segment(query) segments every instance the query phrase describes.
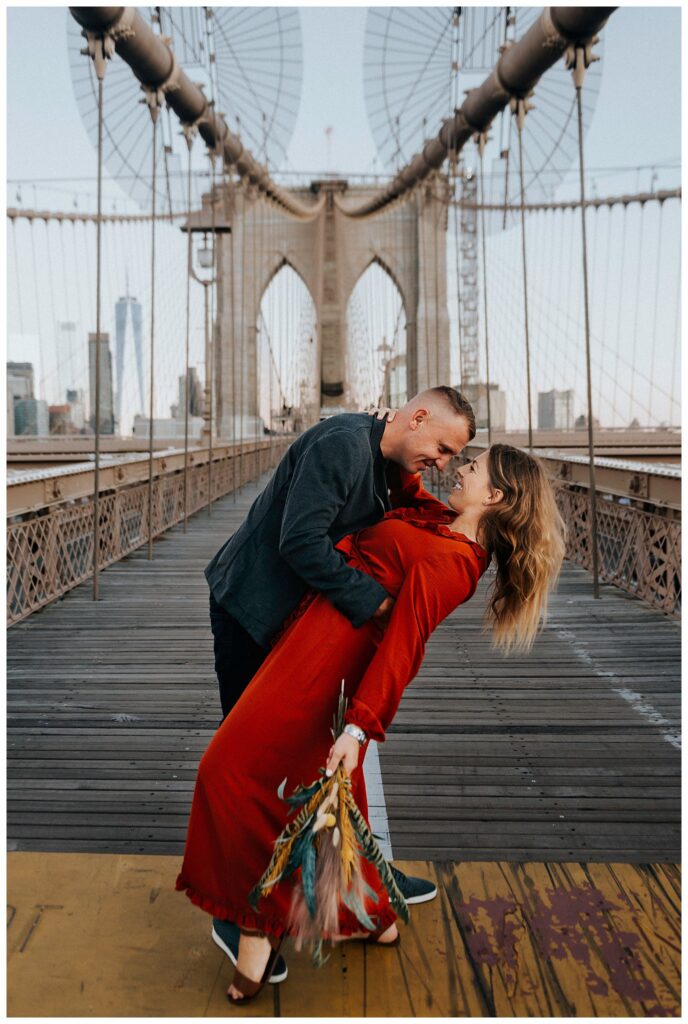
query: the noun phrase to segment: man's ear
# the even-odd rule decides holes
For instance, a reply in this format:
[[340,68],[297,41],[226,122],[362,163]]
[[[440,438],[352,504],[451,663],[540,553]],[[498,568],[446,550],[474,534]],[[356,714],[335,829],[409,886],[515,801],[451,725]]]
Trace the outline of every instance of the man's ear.
[[410,429],[415,430],[429,417],[429,412],[427,409],[419,408],[414,413],[410,423]]

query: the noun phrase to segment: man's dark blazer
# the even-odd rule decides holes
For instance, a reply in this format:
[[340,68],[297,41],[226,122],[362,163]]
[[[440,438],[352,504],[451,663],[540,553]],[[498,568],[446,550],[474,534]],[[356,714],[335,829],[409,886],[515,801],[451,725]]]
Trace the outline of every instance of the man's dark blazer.
[[252,505],[243,524],[211,560],[204,573],[215,599],[264,648],[310,587],[325,593],[329,601],[357,627],[369,619],[389,594],[369,575],[349,567],[334,545],[343,537],[378,522],[391,507],[385,476],[385,462],[379,449],[386,423],[364,413],[339,414],[310,428],[288,448],[263,492]]

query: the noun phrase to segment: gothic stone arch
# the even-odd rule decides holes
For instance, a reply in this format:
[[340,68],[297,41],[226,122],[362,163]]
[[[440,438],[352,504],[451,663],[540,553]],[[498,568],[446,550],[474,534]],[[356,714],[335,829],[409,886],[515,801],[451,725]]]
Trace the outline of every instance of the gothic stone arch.
[[316,311],[321,407],[304,411],[304,423],[316,422],[319,416],[351,408],[345,369],[347,303],[358,279],[372,261],[378,261],[394,280],[400,292],[406,315],[408,383],[411,394],[435,384],[450,383],[449,332],[446,284],[446,178],[439,175],[410,200],[372,218],[356,219],[345,212],[358,206],[375,191],[375,186],[350,186],[344,181],[330,180],[312,183],[309,188],[291,190],[304,201],[324,192],[326,201],[320,215],[310,221],[300,221],[240,192],[236,192],[232,235],[220,236],[218,307],[214,369],[217,431],[220,436],[246,436],[263,431],[258,415],[257,344],[257,320],[262,296],[271,278],[285,262],[301,276],[313,299]]

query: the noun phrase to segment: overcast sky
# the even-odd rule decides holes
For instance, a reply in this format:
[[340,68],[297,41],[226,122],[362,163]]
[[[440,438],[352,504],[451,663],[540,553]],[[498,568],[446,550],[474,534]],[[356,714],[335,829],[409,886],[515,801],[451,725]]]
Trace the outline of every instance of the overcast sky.
[[[600,195],[657,187],[672,187],[680,183],[680,54],[681,10],[677,7],[624,7],[615,12],[605,29],[601,87],[585,143],[590,188]],[[8,204],[58,209],[95,209],[95,153],[74,100],[66,41],[67,16],[65,7],[10,7],[7,16]],[[366,7],[300,8],[303,43],[303,78],[300,108],[284,166],[289,170],[364,173],[376,169],[376,149],[367,119],[362,66],[367,12]],[[52,324],[61,319],[80,319],[73,309],[59,309],[65,267],[60,265],[60,243],[52,239],[49,253],[30,251],[28,236],[18,228],[14,254],[10,250],[9,356],[37,358],[40,331],[47,398],[56,401],[56,362],[47,351],[54,345]],[[675,317],[673,294],[667,291],[666,307],[654,315],[661,328],[659,354],[665,391],[669,388]],[[648,218],[642,243],[653,269],[656,263],[650,240],[662,237],[673,259],[678,257],[677,214],[665,217],[662,230]],[[115,200],[119,211],[137,208],[114,181],[106,181],[107,210]],[[30,274],[43,281],[45,258],[52,268],[52,292],[36,296]],[[169,363],[167,391],[158,414],[166,414],[180,367]],[[194,353],[202,358],[198,301],[194,307]],[[12,289],[12,268],[24,280],[19,310]],[[610,250],[606,259],[614,263],[621,254]],[[89,316],[83,313],[79,329],[84,329]],[[62,389],[68,382],[63,372],[58,383]],[[663,420],[676,415],[668,406]],[[612,284],[609,300],[617,301]],[[113,296],[123,284],[113,284]],[[42,302],[40,314],[32,307]],[[332,128],[328,143],[325,128]]]

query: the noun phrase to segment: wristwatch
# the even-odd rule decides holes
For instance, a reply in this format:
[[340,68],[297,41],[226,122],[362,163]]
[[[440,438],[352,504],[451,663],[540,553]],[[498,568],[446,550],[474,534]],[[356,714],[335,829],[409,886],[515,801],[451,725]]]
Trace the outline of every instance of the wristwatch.
[[344,732],[355,738],[361,746],[365,745],[368,739],[367,735],[362,729],[355,725],[351,724],[347,724],[344,728]]

